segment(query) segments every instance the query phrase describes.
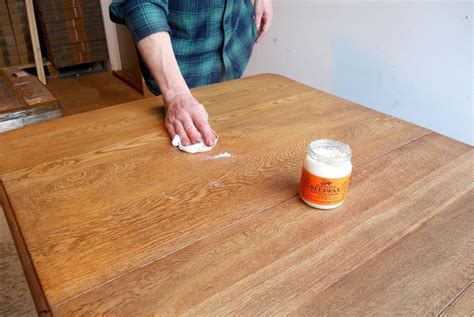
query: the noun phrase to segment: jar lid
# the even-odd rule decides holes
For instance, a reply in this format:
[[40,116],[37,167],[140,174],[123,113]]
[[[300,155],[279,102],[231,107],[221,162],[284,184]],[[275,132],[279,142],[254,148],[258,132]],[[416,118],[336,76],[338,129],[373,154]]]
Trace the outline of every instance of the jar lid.
[[311,157],[316,160],[324,162],[330,164],[339,164],[344,163],[350,160],[352,155],[351,148],[346,144],[342,142],[330,139],[320,139],[311,142],[308,147],[308,152]]

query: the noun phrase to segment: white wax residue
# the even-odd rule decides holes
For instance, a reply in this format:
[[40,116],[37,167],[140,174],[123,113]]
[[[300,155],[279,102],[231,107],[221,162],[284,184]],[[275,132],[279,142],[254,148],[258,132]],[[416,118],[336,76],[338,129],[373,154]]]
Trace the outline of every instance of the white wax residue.
[[233,156],[229,153],[227,152],[223,152],[213,156],[208,156],[209,159],[218,159],[231,157]]
[[313,149],[316,154],[322,157],[324,157],[330,159],[337,159],[342,158],[345,156],[344,155],[341,151],[336,148],[330,147],[315,147],[317,148]]

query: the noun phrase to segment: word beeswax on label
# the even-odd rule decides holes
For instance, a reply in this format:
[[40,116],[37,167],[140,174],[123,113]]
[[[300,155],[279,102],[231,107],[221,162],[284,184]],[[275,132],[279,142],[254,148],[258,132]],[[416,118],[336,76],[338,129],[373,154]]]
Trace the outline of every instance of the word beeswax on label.
[[312,141],[308,148],[308,153],[305,159],[303,166],[300,184],[300,196],[303,201],[310,206],[321,209],[332,209],[342,204],[347,194],[352,169],[351,158],[351,150],[348,145],[338,141],[326,139]]

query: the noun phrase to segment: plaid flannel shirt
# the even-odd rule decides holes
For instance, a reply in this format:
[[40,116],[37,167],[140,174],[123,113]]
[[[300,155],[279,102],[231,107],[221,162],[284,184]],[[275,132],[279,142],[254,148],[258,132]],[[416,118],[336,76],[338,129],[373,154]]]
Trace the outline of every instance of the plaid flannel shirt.
[[[109,8],[111,20],[117,23],[126,24],[131,33],[135,43],[149,35],[157,32],[166,31],[170,33],[173,49],[183,77],[190,88],[218,82],[222,79],[224,73],[226,79],[233,79],[241,77],[249,60],[257,34],[254,18],[255,11],[251,0],[126,0],[114,0]],[[140,64],[143,76],[148,86],[153,93],[160,94],[159,87],[152,77],[149,70],[140,57]]]

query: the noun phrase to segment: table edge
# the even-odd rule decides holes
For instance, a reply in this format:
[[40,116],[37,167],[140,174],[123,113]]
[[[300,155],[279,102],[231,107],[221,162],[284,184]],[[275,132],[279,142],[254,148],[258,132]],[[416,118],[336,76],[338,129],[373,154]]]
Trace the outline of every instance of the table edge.
[[[474,146],[468,144],[427,129],[429,132],[399,146],[383,154],[356,167],[359,168],[373,161],[379,160],[393,152],[409,145],[414,142],[418,142],[430,136],[437,136],[442,138],[451,140],[468,148],[465,153],[456,157],[456,159],[470,151],[474,150]],[[279,203],[268,208],[260,211],[242,220],[245,221],[251,218],[256,217],[262,212],[275,208],[279,205],[296,198],[299,199],[298,194],[295,194]],[[78,295],[65,300],[51,306],[51,312],[55,312],[57,308],[69,302],[90,292],[95,288],[92,288],[87,291]],[[161,260],[181,250],[181,249],[165,255],[161,258],[146,264],[116,278],[119,279],[123,278],[127,275],[132,273],[136,270],[141,270],[151,265],[156,261]],[[443,312],[459,298],[472,283],[471,282],[457,294],[451,302],[447,306],[440,310],[439,315]],[[241,221],[237,221],[230,226],[216,232],[211,235],[204,238],[205,239],[221,233],[224,231],[229,230],[233,227],[239,225]],[[96,287],[96,288],[100,288],[114,280],[109,280],[104,283]],[[197,240],[192,243],[182,248],[188,248],[201,240]]]
[[30,255],[26,247],[26,245],[16,219],[8,196],[5,189],[2,179],[0,177],[0,204],[2,205],[4,213],[6,219],[13,239],[16,247],[17,253],[21,263],[35,306],[39,316],[51,316],[50,307],[48,303],[43,289],[35,269]]

